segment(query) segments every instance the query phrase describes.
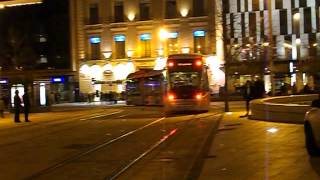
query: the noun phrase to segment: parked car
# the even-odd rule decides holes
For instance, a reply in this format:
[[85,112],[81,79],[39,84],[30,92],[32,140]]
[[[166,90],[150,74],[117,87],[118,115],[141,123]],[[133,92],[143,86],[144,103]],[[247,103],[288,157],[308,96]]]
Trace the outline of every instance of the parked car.
[[306,147],[308,152],[310,156],[320,156],[320,97],[319,99],[312,102],[312,106],[313,108],[306,113],[305,118],[304,128],[305,132],[305,137]]

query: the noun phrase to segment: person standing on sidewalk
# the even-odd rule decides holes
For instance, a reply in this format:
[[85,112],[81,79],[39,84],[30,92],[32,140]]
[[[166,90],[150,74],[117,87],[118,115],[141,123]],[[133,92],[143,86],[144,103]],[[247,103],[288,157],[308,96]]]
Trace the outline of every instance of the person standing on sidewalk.
[[30,108],[30,101],[29,97],[28,90],[26,87],[25,90],[23,97],[24,108],[25,122],[32,122],[28,119]]
[[246,102],[246,114],[242,116],[239,117],[247,117],[249,114],[250,109],[249,104],[250,102],[253,98],[254,92],[254,88],[252,82],[248,80],[247,82],[246,80],[246,84],[243,87],[243,96]]
[[3,119],[4,118],[4,114],[5,106],[4,99],[1,95],[0,97],[0,115]]
[[17,90],[15,91],[14,102],[14,110],[15,114],[14,118],[14,122],[18,123],[22,122],[20,120],[19,112],[20,113],[21,104],[21,100],[19,96],[19,91]]

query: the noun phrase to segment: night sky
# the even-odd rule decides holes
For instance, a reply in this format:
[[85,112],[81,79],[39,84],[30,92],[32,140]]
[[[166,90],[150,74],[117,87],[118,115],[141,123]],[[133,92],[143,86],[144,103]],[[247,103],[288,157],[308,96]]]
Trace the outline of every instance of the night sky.
[[[58,69],[65,69],[70,67],[69,23],[69,12],[68,1],[64,0],[48,0],[40,4],[6,8],[0,11],[0,62],[4,69],[13,69],[13,66],[21,66],[26,69],[47,69],[48,67]],[[47,58],[47,63],[40,62],[41,55]],[[17,58],[17,62],[13,64],[12,59],[14,53]],[[44,37],[44,41],[40,42],[40,37]],[[13,43],[12,39],[15,39],[16,43]],[[13,49],[17,49],[15,53]]]

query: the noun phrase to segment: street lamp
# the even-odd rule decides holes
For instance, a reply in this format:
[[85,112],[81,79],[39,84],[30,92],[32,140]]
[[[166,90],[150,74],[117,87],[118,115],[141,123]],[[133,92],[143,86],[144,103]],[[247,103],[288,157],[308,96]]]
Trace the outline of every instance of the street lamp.
[[134,65],[132,61],[132,57],[134,53],[134,51],[132,50],[128,50],[127,53],[128,60],[127,67],[128,71],[131,73],[135,71],[135,69]]
[[160,40],[164,41],[168,38],[168,34],[167,30],[163,29],[160,29],[159,34],[159,36]]
[[127,52],[127,56],[130,61],[132,57],[134,52],[133,50],[128,50]]

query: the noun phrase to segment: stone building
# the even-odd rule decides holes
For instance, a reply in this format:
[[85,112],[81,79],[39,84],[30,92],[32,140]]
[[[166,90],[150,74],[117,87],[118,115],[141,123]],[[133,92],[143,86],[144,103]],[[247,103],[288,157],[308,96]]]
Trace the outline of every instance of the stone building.
[[216,43],[215,12],[215,0],[81,0],[71,0],[72,13],[71,20],[73,24],[72,29],[72,42],[73,46],[72,51],[73,59],[79,71],[80,90],[84,93],[105,92],[113,91],[120,92],[124,90],[123,81],[129,73],[133,72],[140,69],[162,69],[167,55],[177,53],[200,53],[204,55],[212,57],[217,56]]

